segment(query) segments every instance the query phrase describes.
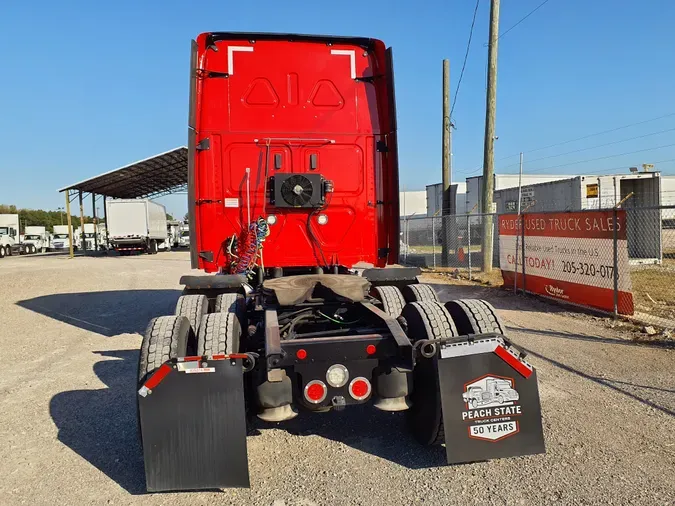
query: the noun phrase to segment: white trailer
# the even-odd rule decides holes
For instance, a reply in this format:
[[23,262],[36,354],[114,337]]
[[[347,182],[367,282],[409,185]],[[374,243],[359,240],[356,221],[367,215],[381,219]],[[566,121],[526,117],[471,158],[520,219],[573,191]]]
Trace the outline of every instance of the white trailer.
[[[69,225],[54,225],[53,230],[53,236],[52,240],[51,249],[55,251],[62,251],[70,249],[70,240]],[[75,243],[73,243],[74,249],[78,249]],[[74,241],[74,234],[73,239]]]
[[47,231],[45,226],[26,226],[25,228],[23,242],[26,253],[46,252],[50,247],[50,235]]
[[[675,176],[661,176],[661,206],[675,206]],[[675,208],[664,208],[662,211],[662,222],[664,228],[675,229]]]
[[22,252],[19,235],[19,218],[18,214],[0,214],[0,258],[6,256],[17,255]]
[[[483,176],[475,176],[466,179],[466,210],[470,213],[481,213],[482,191],[482,187]],[[572,175],[530,175],[524,174],[522,177],[522,183],[523,187],[536,184],[555,181],[563,180],[576,177]],[[494,191],[511,188],[517,188],[519,183],[519,174],[494,174]]]
[[110,199],[106,201],[108,239],[113,249],[123,254],[138,251],[153,254],[157,253],[159,245],[167,240],[167,224],[165,206],[146,199]]
[[[442,216],[443,196],[442,182],[435,184],[426,186],[426,201],[427,217],[438,216]],[[452,183],[450,190],[451,205],[454,198],[454,207],[447,210],[446,214],[467,214],[467,205],[466,198],[467,184],[463,182],[459,183]]]

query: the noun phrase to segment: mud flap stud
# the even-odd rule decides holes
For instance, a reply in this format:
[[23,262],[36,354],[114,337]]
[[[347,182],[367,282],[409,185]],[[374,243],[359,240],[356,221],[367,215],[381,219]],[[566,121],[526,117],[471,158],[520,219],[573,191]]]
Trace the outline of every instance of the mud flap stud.
[[166,363],[152,375],[138,391],[138,401],[147,490],[151,492],[177,490],[213,489],[250,486],[248,468],[242,358],[226,357],[214,357]]
[[545,453],[536,370],[511,348],[507,346],[501,336],[484,339],[448,344],[441,348],[438,363],[438,371],[448,464]]

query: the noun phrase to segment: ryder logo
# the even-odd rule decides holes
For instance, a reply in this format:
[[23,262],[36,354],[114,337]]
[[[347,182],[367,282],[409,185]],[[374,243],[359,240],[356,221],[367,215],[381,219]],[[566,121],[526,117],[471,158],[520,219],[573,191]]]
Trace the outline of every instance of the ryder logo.
[[565,294],[565,293],[564,289],[562,289],[553,285],[549,284],[545,286],[545,290],[548,295],[558,298],[565,299],[569,299],[569,296]]

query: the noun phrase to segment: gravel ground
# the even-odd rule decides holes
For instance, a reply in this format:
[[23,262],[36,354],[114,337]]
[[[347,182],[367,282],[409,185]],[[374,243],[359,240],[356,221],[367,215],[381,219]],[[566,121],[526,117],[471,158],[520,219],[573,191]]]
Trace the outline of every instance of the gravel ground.
[[675,350],[655,346],[635,345],[615,330],[593,325],[591,319],[574,317],[547,304],[479,287],[438,285],[444,298],[478,296],[490,298],[506,322],[512,341],[528,350],[539,375],[547,453],[537,456],[445,467],[443,449],[422,449],[406,434],[403,414],[386,414],[365,406],[340,413],[304,415],[280,427],[259,425],[259,433],[248,438],[252,489],[217,492],[144,495],[143,469],[135,422],[134,389],[140,336],[151,317],[171,313],[181,290],[175,283],[188,269],[187,253],[171,253],[140,257],[68,259],[62,256],[9,258],[0,259],[0,342],[4,357],[0,381],[0,504],[206,504],[259,505],[500,504],[675,504]]

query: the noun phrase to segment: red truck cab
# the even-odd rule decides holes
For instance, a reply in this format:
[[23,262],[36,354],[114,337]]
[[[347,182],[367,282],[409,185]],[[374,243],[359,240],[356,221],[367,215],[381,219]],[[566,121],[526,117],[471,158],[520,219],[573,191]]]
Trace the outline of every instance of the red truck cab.
[[246,251],[251,223],[261,225],[257,233],[264,235],[264,266],[279,268],[350,268],[359,262],[381,267],[398,262],[399,228],[397,146],[391,51],[379,40],[367,38],[247,33],[204,33],[193,43],[191,61],[189,207],[193,267],[210,272],[234,273]]

